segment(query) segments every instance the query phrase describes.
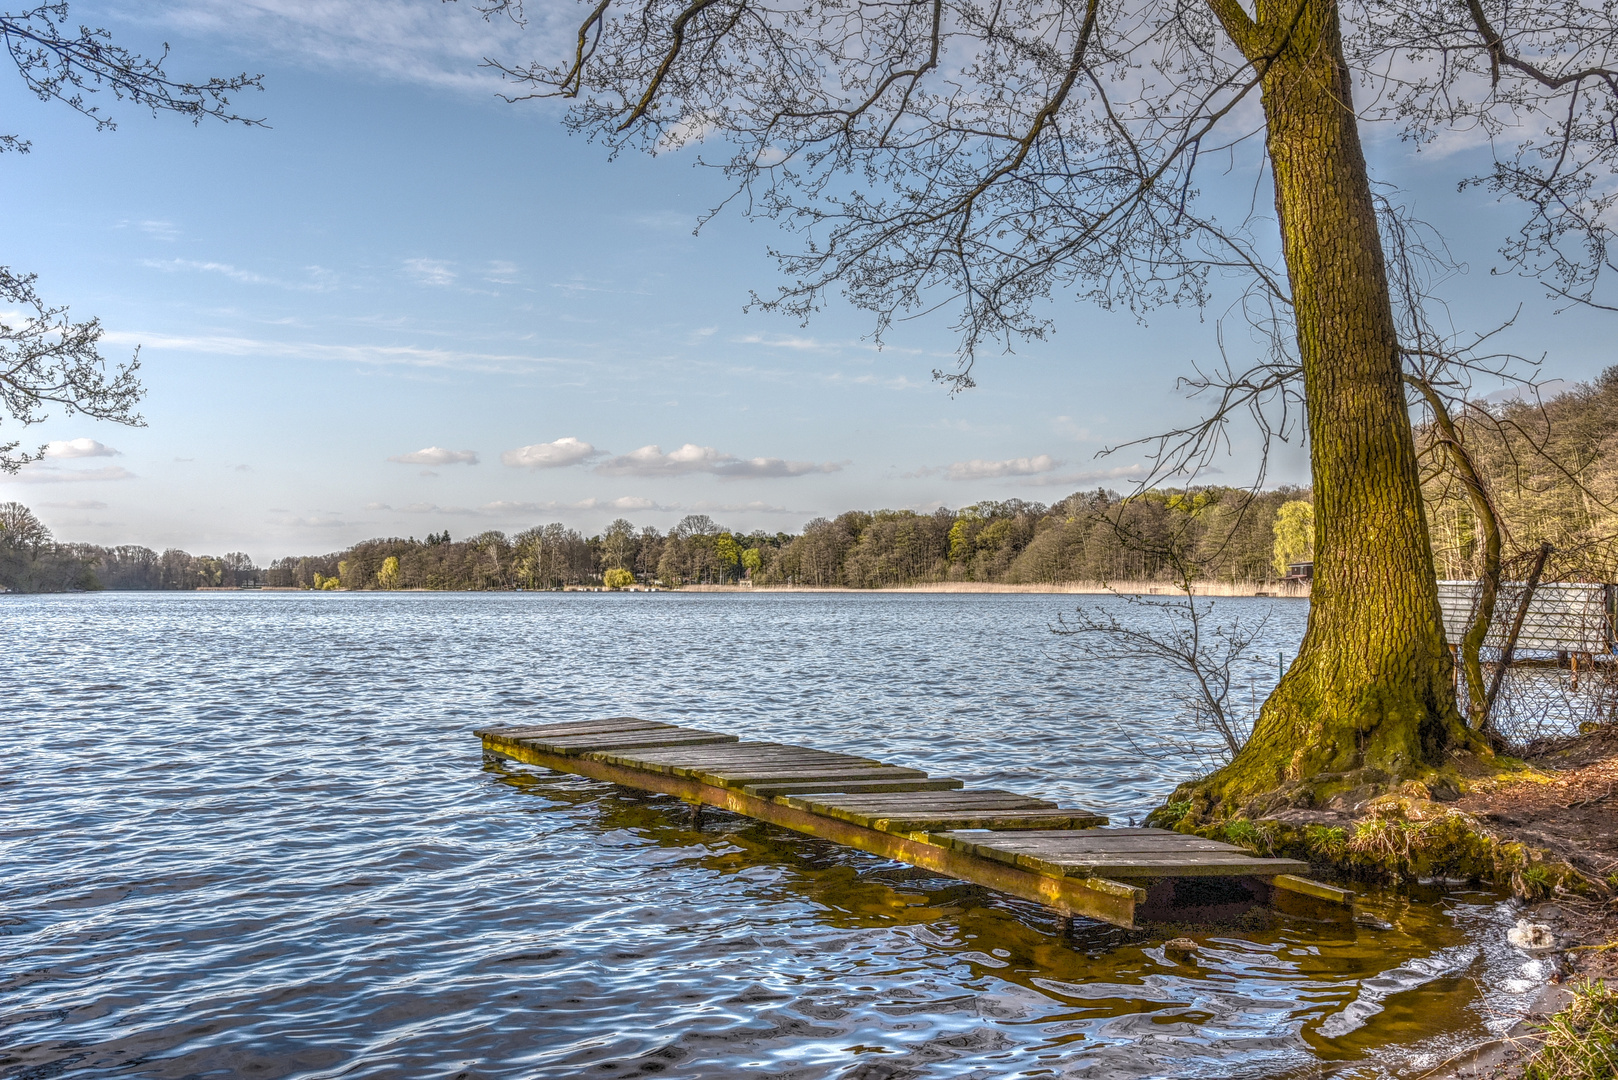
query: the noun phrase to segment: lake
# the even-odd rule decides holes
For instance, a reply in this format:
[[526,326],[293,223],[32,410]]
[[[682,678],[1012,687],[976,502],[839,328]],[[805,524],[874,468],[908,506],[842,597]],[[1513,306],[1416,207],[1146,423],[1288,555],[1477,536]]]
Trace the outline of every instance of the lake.
[[[1414,1073],[1510,1020],[1545,972],[1501,940],[1514,914],[1496,893],[1420,889],[1366,895],[1364,926],[1273,920],[1193,931],[1203,946],[1188,963],[1163,955],[1163,934],[1084,925],[1068,940],[1048,912],[986,891],[718,812],[695,833],[680,802],[485,757],[471,728],[628,714],[869,756],[1104,811],[1120,825],[1150,809],[1197,767],[1176,731],[1175,674],[1147,663],[1077,664],[1050,628],[1078,603],[1104,603],[1126,620],[1156,617],[1118,599],[1020,595],[764,594],[110,593],[0,599],[0,807],[0,1077],[759,1077],[885,1080],[913,1077],[1381,1077]],[[1261,700],[1303,633],[1303,601],[1218,600],[1214,617],[1270,618],[1239,695]]]

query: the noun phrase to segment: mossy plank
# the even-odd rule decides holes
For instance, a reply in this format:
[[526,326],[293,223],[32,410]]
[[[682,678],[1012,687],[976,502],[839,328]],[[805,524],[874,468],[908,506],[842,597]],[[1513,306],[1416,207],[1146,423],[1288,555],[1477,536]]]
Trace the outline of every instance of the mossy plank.
[[910,792],[961,789],[965,782],[952,778],[931,777],[926,779],[827,781],[803,781],[769,782],[744,787],[747,793],[767,798],[805,794],[827,794],[845,792]]
[[475,732],[480,737],[514,738],[565,737],[570,735],[591,734],[620,731],[624,732],[673,728],[670,724],[627,718],[622,719],[541,725],[523,725],[498,728],[481,729]]
[[880,810],[898,808],[951,809],[971,808],[1030,809],[1057,809],[1056,803],[1015,793],[990,789],[937,792],[898,796],[883,794],[863,794],[836,795],[817,801],[850,809]]
[[953,814],[946,812],[872,818],[869,825],[882,831],[911,833],[922,831],[977,829],[1012,831],[1059,828],[1082,830],[1105,824],[1106,818],[1081,811],[1054,810],[1014,811],[972,811]]
[[735,741],[735,737],[716,733],[698,732],[687,729],[672,729],[668,732],[649,732],[638,735],[583,737],[562,740],[546,739],[521,739],[512,741],[564,756],[574,756],[611,750],[622,750],[658,746],[715,744]]
[[847,780],[926,779],[927,774],[918,770],[889,767],[857,767],[777,768],[731,768],[691,769],[688,774],[693,778],[727,787],[741,788],[775,780],[799,780],[815,782],[834,782]]
[[1341,905],[1351,905],[1355,896],[1352,891],[1289,874],[1279,874],[1267,881],[1273,888],[1280,889]]

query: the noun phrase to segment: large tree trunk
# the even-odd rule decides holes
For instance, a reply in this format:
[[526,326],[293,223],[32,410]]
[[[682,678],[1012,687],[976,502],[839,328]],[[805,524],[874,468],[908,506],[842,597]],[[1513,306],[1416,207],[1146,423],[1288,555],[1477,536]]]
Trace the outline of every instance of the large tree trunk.
[[[1335,2],[1264,0],[1237,42],[1256,63],[1273,54],[1262,85],[1268,144],[1303,366],[1316,512],[1314,587],[1307,630],[1299,654],[1262,710],[1250,741],[1230,765],[1186,790],[1198,819],[1287,801],[1310,803],[1333,789],[1423,776],[1445,761],[1447,750],[1476,745],[1457,711],[1444,639],[1385,267],[1367,170],[1358,136]],[[1233,26],[1230,6],[1212,0],[1228,28]]]

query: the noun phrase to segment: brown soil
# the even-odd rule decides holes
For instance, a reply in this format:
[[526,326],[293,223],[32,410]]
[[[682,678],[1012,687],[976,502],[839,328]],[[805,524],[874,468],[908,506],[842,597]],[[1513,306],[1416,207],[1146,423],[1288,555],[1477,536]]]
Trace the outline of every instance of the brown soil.
[[1598,732],[1552,745],[1529,761],[1544,776],[1489,785],[1470,793],[1454,804],[1456,808],[1476,816],[1502,837],[1549,850],[1598,883],[1618,873],[1618,730],[1606,725]]

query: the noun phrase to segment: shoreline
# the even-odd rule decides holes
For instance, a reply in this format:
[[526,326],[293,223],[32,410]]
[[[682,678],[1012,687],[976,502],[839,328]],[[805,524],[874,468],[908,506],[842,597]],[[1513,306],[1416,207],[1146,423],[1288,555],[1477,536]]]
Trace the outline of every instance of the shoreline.
[[[941,582],[871,588],[836,586],[750,585],[687,585],[668,590],[676,592],[781,593],[992,594],[1129,595],[1179,595],[1179,590],[1169,583],[1146,581],[1121,581],[1117,582],[1080,582],[1021,584],[974,582]],[[1311,593],[1310,582],[1270,581],[1266,582],[1194,582],[1192,591],[1195,596],[1309,599]]]
[[[1015,584],[975,582],[939,582],[871,588],[837,586],[753,585],[748,584],[661,586],[637,585],[615,590],[596,585],[570,585],[558,590],[533,589],[445,590],[414,588],[388,590],[370,589],[338,589],[334,592],[566,592],[751,593],[931,594],[980,595],[1085,595],[1178,596],[1181,592],[1170,583],[1146,581]],[[1311,587],[1308,581],[1193,582],[1193,594],[1200,597],[1310,599]],[[296,586],[201,586],[194,589],[173,591],[210,592],[310,592],[323,591]]]

